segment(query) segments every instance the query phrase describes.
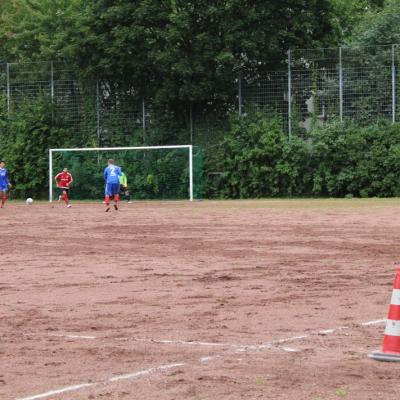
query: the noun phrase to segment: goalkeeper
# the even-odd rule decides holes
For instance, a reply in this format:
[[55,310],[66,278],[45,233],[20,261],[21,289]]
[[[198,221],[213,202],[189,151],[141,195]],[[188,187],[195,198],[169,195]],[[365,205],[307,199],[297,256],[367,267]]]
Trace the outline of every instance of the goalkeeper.
[[126,174],[123,172],[122,173],[119,177],[120,189],[120,195],[121,197],[124,196],[124,199],[129,203],[131,203],[130,198],[130,193],[128,189],[128,185],[127,178]]

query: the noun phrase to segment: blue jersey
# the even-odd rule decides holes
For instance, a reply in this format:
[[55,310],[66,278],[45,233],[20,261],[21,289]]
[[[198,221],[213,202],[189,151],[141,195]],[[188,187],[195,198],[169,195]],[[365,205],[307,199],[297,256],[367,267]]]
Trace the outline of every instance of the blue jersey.
[[119,184],[119,178],[122,174],[121,168],[118,166],[114,165],[110,165],[105,168],[104,173],[104,178],[107,184]]
[[0,191],[3,191],[8,189],[9,181],[8,176],[8,172],[6,168],[0,168]]

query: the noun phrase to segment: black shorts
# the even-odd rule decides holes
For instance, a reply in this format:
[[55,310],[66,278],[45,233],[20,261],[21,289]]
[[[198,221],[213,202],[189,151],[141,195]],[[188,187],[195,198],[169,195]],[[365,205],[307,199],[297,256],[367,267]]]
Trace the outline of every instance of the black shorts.
[[58,188],[60,196],[61,195],[62,195],[64,191],[68,194],[70,189],[68,188]]

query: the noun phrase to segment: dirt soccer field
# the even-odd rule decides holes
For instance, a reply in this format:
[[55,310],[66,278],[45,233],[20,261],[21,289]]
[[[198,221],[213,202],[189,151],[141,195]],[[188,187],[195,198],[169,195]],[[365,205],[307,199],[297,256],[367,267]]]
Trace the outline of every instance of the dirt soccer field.
[[72,210],[43,203],[31,206],[10,203],[0,211],[1,238],[0,243],[0,399],[78,399],[208,400],[249,399],[327,400],[332,399],[398,399],[400,388],[400,364],[382,363],[367,359],[368,352],[380,348],[390,300],[396,262],[400,260],[400,200],[315,200],[212,202],[167,202],[122,204],[119,212],[104,213],[102,204],[74,204]]

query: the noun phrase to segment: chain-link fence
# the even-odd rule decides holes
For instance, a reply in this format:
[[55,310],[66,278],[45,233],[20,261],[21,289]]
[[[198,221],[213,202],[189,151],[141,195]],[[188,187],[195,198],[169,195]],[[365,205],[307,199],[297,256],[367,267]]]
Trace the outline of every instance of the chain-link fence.
[[396,120],[400,119],[399,108],[400,101],[399,68],[399,44],[383,46],[304,50],[300,49],[288,52],[287,71],[264,72],[255,76],[247,76],[244,71],[240,80],[238,94],[239,112],[244,113],[256,110],[261,111],[271,110],[281,115],[290,134],[300,131],[307,132],[314,124],[322,124],[330,118],[337,118],[342,121],[347,118],[363,123],[370,123],[380,119]]
[[131,88],[117,82],[108,82],[104,81],[90,82],[78,77],[73,69],[62,63],[44,62],[37,63],[16,63],[0,64],[0,97],[2,101],[2,106],[10,113],[17,112],[27,101],[40,97],[47,99],[52,104],[54,112],[58,114],[69,128],[78,132],[83,130],[96,132],[98,139],[98,144],[104,146],[112,144],[114,135],[129,137],[134,132],[146,129],[146,110],[143,99],[138,96]]
[[[96,145],[103,146],[139,144],[162,144],[177,137],[183,144],[207,145],[210,138],[216,139],[216,132],[219,132],[224,121],[213,112],[195,108],[190,105],[179,111],[178,117],[173,123],[164,121],[171,117],[168,110],[155,110],[150,99],[143,98],[132,85],[126,82],[105,80],[89,81],[79,76],[74,69],[62,63],[48,62],[38,62],[36,63],[8,63],[0,64],[0,107],[10,114],[16,112],[31,100],[40,97],[51,103],[55,114],[64,121],[64,125],[76,132],[93,132],[98,139]],[[158,124],[163,122],[171,132],[171,138],[160,135]]]
[[[242,115],[253,111],[272,112],[280,114],[288,134],[304,134],[316,125],[320,125],[330,118],[353,119],[360,123],[370,123],[379,119],[400,120],[399,44],[385,46],[300,50],[288,51],[287,70],[263,72],[240,71],[237,82],[231,84],[237,86],[236,111]],[[52,103],[54,111],[61,115],[67,126],[79,132],[83,130],[95,133],[99,146],[109,146],[116,143],[131,144],[156,144],[158,126],[160,119],[157,111],[153,108],[151,99],[145,99],[128,83],[105,81],[89,82],[81,77],[67,64],[51,62],[17,63],[0,64],[0,107],[10,113],[16,112],[27,100],[42,96]],[[226,115],[235,110],[233,97],[224,112],[199,108],[189,105],[180,110],[179,121],[171,125],[170,130],[180,130],[179,141],[208,147],[217,143],[227,125]]]

